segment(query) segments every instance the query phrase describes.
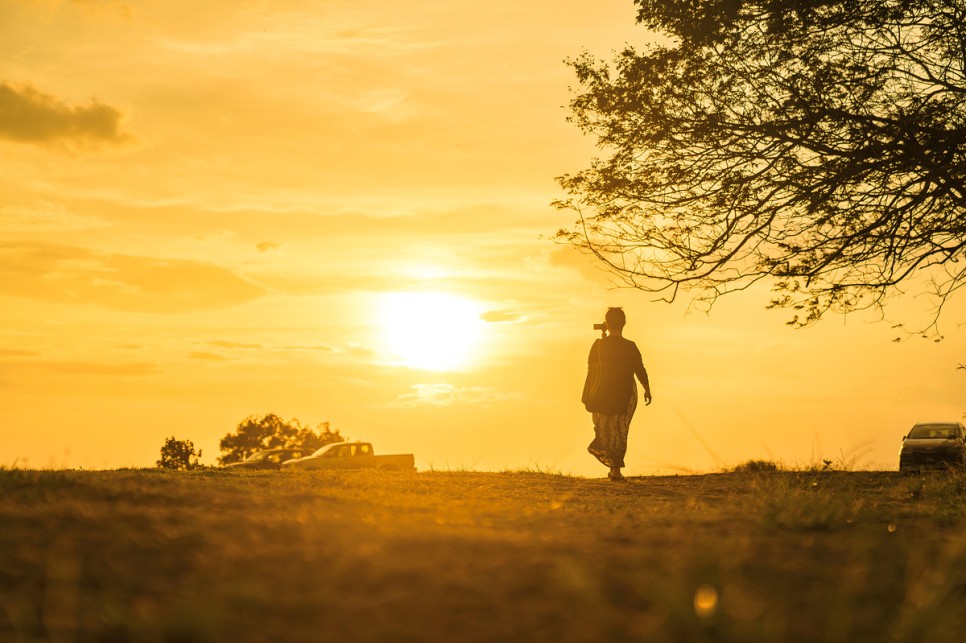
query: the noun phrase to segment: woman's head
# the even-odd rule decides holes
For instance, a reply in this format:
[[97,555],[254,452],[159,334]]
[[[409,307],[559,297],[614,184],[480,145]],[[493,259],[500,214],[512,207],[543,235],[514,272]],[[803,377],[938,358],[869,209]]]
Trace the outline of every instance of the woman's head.
[[626,323],[626,317],[624,311],[619,307],[610,307],[605,314],[605,320],[609,331],[621,331]]

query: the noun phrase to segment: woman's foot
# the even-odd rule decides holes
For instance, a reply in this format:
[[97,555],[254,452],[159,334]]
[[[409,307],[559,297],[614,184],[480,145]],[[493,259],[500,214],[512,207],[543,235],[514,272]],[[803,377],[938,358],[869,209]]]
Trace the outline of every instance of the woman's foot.
[[625,479],[620,470],[620,468],[614,467],[609,471],[608,478],[612,481],[624,481]]

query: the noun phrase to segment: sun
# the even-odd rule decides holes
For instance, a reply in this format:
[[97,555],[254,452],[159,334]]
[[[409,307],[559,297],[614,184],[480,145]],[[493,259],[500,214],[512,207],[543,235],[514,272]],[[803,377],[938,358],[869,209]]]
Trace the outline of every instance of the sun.
[[464,370],[476,359],[484,323],[481,317],[481,305],[473,300],[442,292],[394,292],[383,295],[380,302],[380,314],[383,337],[387,349],[396,363],[415,369],[438,371]]

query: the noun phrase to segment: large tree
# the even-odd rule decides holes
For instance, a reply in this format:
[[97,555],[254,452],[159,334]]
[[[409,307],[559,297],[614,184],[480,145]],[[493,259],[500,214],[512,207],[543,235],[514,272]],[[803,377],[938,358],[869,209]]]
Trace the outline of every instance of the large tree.
[[346,440],[337,429],[331,429],[329,422],[321,422],[315,430],[304,426],[296,419],[286,421],[274,414],[267,414],[263,416],[250,416],[238,424],[234,433],[226,434],[221,440],[219,446],[223,454],[217,459],[221,465],[241,461],[258,450],[279,448],[295,448],[313,451],[327,444]]
[[628,47],[609,62],[584,54],[570,62],[579,82],[571,105],[573,122],[596,139],[604,154],[583,171],[558,179],[569,196],[557,204],[580,214],[577,224],[557,236],[593,253],[627,284],[672,299],[685,289],[705,301],[763,280],[775,291],[771,305],[791,309],[795,326],[811,323],[830,310],[847,311],[879,305],[906,286],[931,291],[939,308],[966,278],[966,0],[689,0],[636,0],[638,21],[655,33],[654,43],[640,50]]

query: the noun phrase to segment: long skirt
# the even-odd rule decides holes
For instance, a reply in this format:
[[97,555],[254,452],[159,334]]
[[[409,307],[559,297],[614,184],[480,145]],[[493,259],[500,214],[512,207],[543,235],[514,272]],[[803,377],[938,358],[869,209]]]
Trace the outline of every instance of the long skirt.
[[588,451],[607,467],[624,467],[624,456],[626,452],[629,427],[638,402],[637,387],[634,385],[626,413],[614,415],[607,415],[595,412],[591,415],[594,424],[595,438],[588,447]]

